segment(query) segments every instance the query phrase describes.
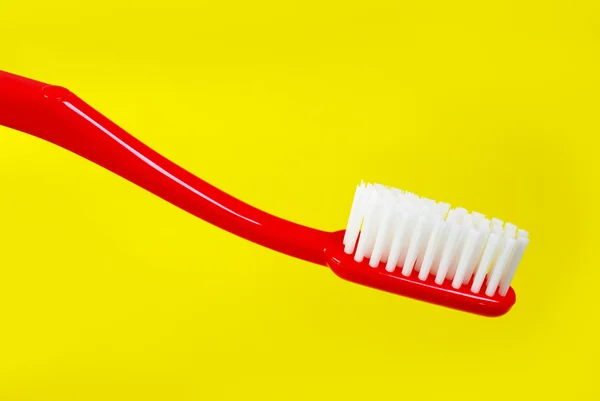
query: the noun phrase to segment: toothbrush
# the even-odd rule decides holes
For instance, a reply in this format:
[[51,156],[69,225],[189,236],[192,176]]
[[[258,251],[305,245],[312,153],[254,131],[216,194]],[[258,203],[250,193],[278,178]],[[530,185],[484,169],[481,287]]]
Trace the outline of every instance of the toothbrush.
[[339,277],[353,283],[440,306],[487,317],[499,317],[510,311],[516,300],[515,292],[510,285],[529,241],[528,233],[512,224],[458,207],[424,198],[406,191],[377,184],[360,183],[356,188],[346,229],[330,232],[308,227],[277,217],[243,202],[195,176],[158,153],[131,135],[65,88],[0,71],[0,125],[35,136],[72,152],[114,173],[172,204],[217,227],[267,248],[311,263],[328,267]]

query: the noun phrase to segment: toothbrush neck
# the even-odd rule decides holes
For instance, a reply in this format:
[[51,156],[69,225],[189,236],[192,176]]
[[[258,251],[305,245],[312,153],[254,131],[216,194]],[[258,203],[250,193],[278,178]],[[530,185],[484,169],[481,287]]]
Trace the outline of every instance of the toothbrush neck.
[[330,233],[303,226],[271,215],[245,203],[209,184],[161,155],[135,138],[66,89],[0,72],[0,124],[32,135],[55,144],[97,164],[197,217],[231,233],[268,248],[303,260],[322,265],[326,264],[324,252]]

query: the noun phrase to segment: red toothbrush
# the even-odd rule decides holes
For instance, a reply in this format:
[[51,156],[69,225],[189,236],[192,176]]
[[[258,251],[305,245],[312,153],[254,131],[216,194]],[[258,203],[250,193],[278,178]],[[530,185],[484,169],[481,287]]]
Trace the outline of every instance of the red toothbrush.
[[422,301],[484,316],[495,317],[507,313],[515,303],[515,294],[510,284],[529,241],[527,232],[496,219],[488,220],[481,214],[458,208],[450,210],[449,205],[422,198],[410,193],[379,185],[361,184],[357,188],[347,229],[334,232],[327,232],[297,224],[274,216],[251,206],[209,184],[170,161],[135,138],[65,88],[48,84],[0,71],[0,125],[32,135],[55,144],[107,169],[195,216],[245,239],[290,256],[330,268],[338,276],[351,282]]

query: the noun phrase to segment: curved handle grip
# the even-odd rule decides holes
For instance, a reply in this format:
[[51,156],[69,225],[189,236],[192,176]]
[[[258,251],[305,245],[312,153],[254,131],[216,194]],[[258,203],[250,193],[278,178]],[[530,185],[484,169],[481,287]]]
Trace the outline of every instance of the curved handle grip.
[[324,250],[329,233],[300,225],[269,214],[240,201],[197,177],[159,154],[138,140],[66,89],[0,71],[0,124],[35,136],[55,144],[105,168],[203,220],[248,240],[285,254],[317,264],[326,265]]

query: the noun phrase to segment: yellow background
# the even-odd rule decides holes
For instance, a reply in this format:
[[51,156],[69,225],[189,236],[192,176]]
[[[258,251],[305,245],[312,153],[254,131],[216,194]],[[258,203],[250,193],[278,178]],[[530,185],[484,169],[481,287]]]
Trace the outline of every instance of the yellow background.
[[514,310],[501,319],[484,319],[424,304],[345,283],[326,269],[276,254],[220,231],[90,163],[32,137],[0,128],[0,400],[424,400],[599,399],[598,376],[599,345],[598,184],[599,3],[595,1],[520,2],[278,1],[101,1],[0,1],[0,69],[65,86],[152,147],[217,186],[254,205],[291,220],[327,230],[344,228],[355,185],[362,179],[392,185],[504,219],[530,230],[532,241],[514,281],[518,299]]

